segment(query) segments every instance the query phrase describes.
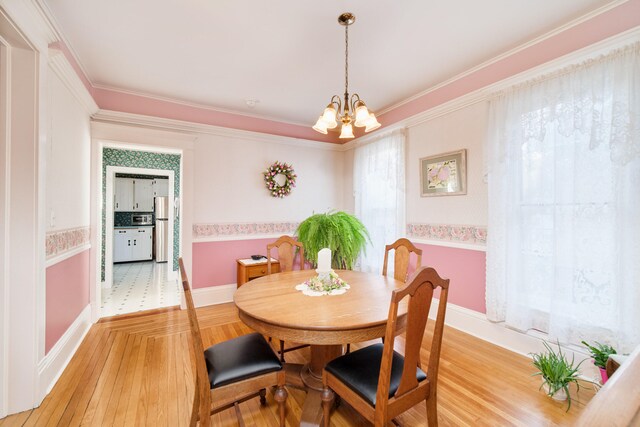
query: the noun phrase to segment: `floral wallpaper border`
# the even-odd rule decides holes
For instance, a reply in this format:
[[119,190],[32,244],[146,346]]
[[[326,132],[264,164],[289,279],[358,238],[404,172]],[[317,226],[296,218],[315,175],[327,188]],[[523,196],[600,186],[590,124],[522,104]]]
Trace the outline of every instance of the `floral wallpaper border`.
[[90,242],[90,227],[87,226],[63,230],[54,231],[46,233],[46,258],[49,259],[65,253]]
[[411,224],[407,224],[407,233],[408,237],[436,240],[468,243],[475,244],[486,245],[487,233],[487,228],[483,226],[455,225],[437,224],[424,224],[415,223]]
[[290,234],[294,233],[300,222],[274,222],[272,223],[227,223],[193,224],[193,239],[212,237],[229,236],[238,236],[257,235],[283,233],[284,234]]

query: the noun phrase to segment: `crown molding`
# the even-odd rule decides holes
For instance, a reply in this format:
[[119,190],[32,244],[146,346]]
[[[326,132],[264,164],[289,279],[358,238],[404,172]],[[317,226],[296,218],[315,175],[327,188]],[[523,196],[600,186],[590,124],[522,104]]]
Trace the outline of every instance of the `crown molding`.
[[228,138],[265,142],[301,147],[331,151],[345,151],[342,145],[269,134],[250,131],[196,123],[164,118],[100,109],[92,118],[93,122],[123,124],[139,128],[143,128],[165,130],[184,133],[192,133],[213,135]]
[[546,33],[486,61],[446,80],[438,84],[413,95],[382,110],[377,113],[380,116],[422,97],[440,89],[477,72],[495,63],[497,63],[511,56],[527,49],[564,32],[574,27],[590,20],[629,1],[630,0],[617,0],[594,10],[578,18],[556,28]]
[[47,20],[49,24],[57,34],[57,39],[55,40],[63,43],[77,65],[89,83],[91,83],[89,76],[83,64],[80,60],[79,57],[73,47],[69,42],[55,16],[46,2],[42,0],[31,0],[38,4],[41,12]]
[[52,71],[62,80],[65,85],[79,102],[90,116],[96,113],[99,109],[93,98],[79,78],[77,74],[62,52],[56,49],[49,49],[49,65]]
[[181,105],[202,110],[217,112],[239,116],[252,118],[299,126],[309,127],[308,123],[284,120],[273,116],[254,114],[243,112],[237,110],[227,109],[210,105],[174,98],[151,94],[139,91],[129,89],[125,89],[102,84],[92,83],[92,87],[102,90],[130,95],[159,101]]
[[37,0],[0,0],[0,7],[5,10],[8,15],[18,28],[34,46],[39,52],[45,52],[49,44],[59,40],[60,36],[58,32]]
[[180,154],[185,150],[193,150],[194,144],[198,139],[198,135],[191,133],[179,132],[157,128],[149,128],[134,126],[125,123],[109,122],[100,122],[91,119],[91,130],[92,140],[104,147],[126,149],[136,151],[153,151],[171,154]]
[[640,26],[630,30],[626,31],[604,40],[527,70],[444,103],[394,123],[379,130],[351,141],[343,146],[345,151],[372,142],[387,133],[402,128],[410,128],[422,123],[467,107],[477,103],[486,101],[495,93],[525,82],[535,78],[607,53],[617,48],[640,41]]

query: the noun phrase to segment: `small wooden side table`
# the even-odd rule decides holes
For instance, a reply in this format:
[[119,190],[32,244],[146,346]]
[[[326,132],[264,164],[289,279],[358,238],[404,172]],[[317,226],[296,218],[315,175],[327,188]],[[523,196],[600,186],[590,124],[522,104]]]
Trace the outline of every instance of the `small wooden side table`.
[[[247,259],[237,259],[237,286],[238,288],[247,282],[253,279],[267,275],[267,261],[256,261],[250,258]],[[271,263],[272,273],[280,273],[280,265],[278,261],[272,258]]]

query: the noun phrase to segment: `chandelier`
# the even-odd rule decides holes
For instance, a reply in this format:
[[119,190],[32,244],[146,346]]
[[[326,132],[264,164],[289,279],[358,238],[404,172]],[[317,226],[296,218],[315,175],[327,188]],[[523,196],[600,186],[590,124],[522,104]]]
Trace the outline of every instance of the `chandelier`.
[[332,129],[338,126],[338,121],[342,122],[341,132],[339,138],[344,139],[354,138],[353,130],[353,126],[360,127],[365,127],[365,132],[369,132],[382,126],[377,120],[373,112],[369,111],[365,103],[358,94],[349,95],[348,86],[348,27],[355,22],[355,16],[350,13],[343,13],[338,18],[338,24],[345,26],[345,84],[344,101],[337,95],[333,95],[329,103],[322,114],[318,119],[313,129],[323,134],[327,134],[327,129]]

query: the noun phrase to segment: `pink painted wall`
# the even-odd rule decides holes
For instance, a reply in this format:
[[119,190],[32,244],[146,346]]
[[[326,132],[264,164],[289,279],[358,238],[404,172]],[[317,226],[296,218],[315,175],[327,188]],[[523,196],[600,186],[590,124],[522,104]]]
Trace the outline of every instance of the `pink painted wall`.
[[417,247],[423,250],[422,259],[423,266],[433,267],[442,278],[450,279],[450,284],[448,302],[462,307],[482,313],[486,313],[485,297],[486,287],[486,253],[482,251],[454,248],[434,245],[416,244]]
[[214,110],[213,108],[204,108],[127,93],[99,88],[93,88],[93,95],[94,99],[101,109],[111,110],[204,124],[297,138],[335,143],[340,142],[336,134],[332,133],[325,135],[318,133],[308,126],[298,125]]
[[[442,277],[450,279],[449,302],[481,313],[486,313],[485,300],[485,290],[486,286],[485,277],[485,252],[480,251],[432,245],[416,244],[423,252],[423,265],[435,268]],[[192,285],[194,289],[231,284],[236,282],[236,258],[247,258],[253,254],[261,254],[266,255],[266,245],[276,239],[257,239],[255,240],[243,240],[208,242],[198,242],[193,244],[193,252]]]
[[52,348],[89,303],[89,280],[90,250],[86,250],[78,254],[51,266],[46,269],[46,318],[45,341],[45,354]]
[[[193,243],[192,251],[192,286],[194,289],[214,286],[229,285],[227,284],[237,283],[237,265],[236,260],[240,258],[248,258],[252,255],[257,254],[266,255],[266,245],[275,241],[275,237],[266,239],[242,240],[207,242],[199,242]],[[277,252],[273,251],[271,256],[277,259]],[[294,265],[299,265],[297,259]]]

